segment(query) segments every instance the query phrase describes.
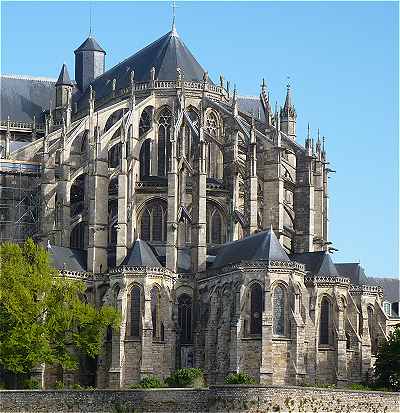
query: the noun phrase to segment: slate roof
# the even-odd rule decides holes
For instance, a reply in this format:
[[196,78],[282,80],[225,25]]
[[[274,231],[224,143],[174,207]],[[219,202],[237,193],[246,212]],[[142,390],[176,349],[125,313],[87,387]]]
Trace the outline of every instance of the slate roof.
[[158,267],[162,267],[159,261],[150,247],[144,240],[137,239],[134,243],[131,249],[129,250],[127,255],[121,264],[121,266],[137,266]]
[[62,270],[63,269],[70,271],[86,272],[86,262],[87,252],[82,250],[72,249],[64,247],[56,246],[51,246],[48,250],[51,258],[52,264],[55,268]]
[[367,285],[377,285],[382,287],[384,292],[384,299],[392,303],[395,302],[400,302],[400,280],[395,278],[383,277],[367,277]]
[[324,251],[319,251],[317,252],[309,252],[294,254],[290,256],[292,260],[301,263],[305,265],[305,269],[313,275],[322,276],[333,276],[337,277],[339,274],[328,253]]
[[55,79],[38,78],[13,75],[0,75],[0,82],[1,108],[0,112],[1,120],[7,120],[8,115],[11,121],[29,122],[33,122],[33,117],[36,116],[36,122],[43,122],[43,112],[49,109],[50,100],[52,100],[54,107],[55,99]]
[[64,63],[62,66],[58,79],[55,85],[55,86],[64,85],[69,86],[73,86],[73,85],[70,79],[66,64]]
[[350,278],[352,285],[365,285],[369,283],[366,276],[364,270],[359,263],[335,263],[335,266],[340,276]]
[[[259,97],[253,96],[243,97],[245,96],[238,96],[238,99],[237,99],[239,111],[243,112],[249,115],[253,115],[253,117],[265,123],[266,121],[265,114]],[[260,114],[260,118],[258,118],[258,114]]]
[[[182,71],[184,79],[188,81],[202,81],[205,71],[197,61],[177,34],[175,30],[171,31],[125,60],[112,68],[97,78],[91,83],[97,99],[100,99],[111,94],[112,88],[112,80],[116,78],[116,88],[119,89],[130,86],[130,73],[133,69],[135,73],[135,81],[140,82],[150,80],[150,70],[154,66],[156,80],[176,80],[178,66]],[[87,105],[88,95],[89,91],[87,89],[78,103],[78,107],[82,107]]]
[[267,231],[263,231],[249,237],[223,245],[215,259],[212,268],[218,268],[230,264],[237,263],[243,261],[290,261],[288,256],[280,244],[275,234],[272,230]]
[[102,52],[106,54],[105,50],[101,47],[94,37],[90,35],[74,52],[76,54],[77,52],[84,51],[97,51]]

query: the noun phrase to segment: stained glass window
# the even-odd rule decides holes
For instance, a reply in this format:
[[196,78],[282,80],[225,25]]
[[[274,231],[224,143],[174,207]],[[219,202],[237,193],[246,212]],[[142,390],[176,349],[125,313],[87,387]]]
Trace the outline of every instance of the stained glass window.
[[223,217],[220,211],[216,206],[211,204],[207,208],[207,214],[206,233],[207,231],[206,237],[207,243],[217,244],[221,244],[225,242],[225,237],[223,221]]
[[157,201],[151,202],[145,207],[141,216],[140,227],[140,238],[147,241],[151,241],[164,242],[166,239],[166,208],[164,204]]
[[281,335],[281,336],[285,335],[285,293],[282,287],[278,285],[274,290],[273,297],[273,331],[275,335]]
[[131,336],[135,337],[139,337],[140,335],[140,331],[141,309],[141,297],[140,288],[138,287],[134,287],[131,291]]
[[261,335],[262,331],[262,321],[263,299],[263,292],[262,288],[259,284],[255,284],[251,287],[250,302],[251,300],[250,307],[250,334],[255,335]]
[[161,111],[159,116],[158,143],[158,176],[167,176],[167,167],[168,159],[170,152],[170,130],[172,122],[172,115],[169,109],[165,108]]
[[329,300],[325,297],[324,297],[321,302],[320,324],[320,344],[329,344],[329,340],[330,316],[331,318],[330,311],[331,309]]
[[178,302],[178,323],[180,331],[180,342],[183,344],[187,344],[192,342],[192,300],[190,296],[186,294],[184,294],[179,297]]

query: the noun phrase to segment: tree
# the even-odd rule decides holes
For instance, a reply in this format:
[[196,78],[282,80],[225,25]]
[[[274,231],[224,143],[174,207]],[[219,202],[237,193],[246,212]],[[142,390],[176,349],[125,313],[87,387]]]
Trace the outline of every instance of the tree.
[[396,391],[400,391],[400,324],[395,327],[395,329],[390,334],[388,340],[383,342],[378,349],[375,368],[376,385],[392,389]]
[[118,329],[120,316],[116,309],[106,306],[99,309],[81,300],[86,287],[83,282],[69,279],[59,275],[58,271],[51,267],[48,252],[42,247],[37,245],[30,238],[22,245],[6,243],[0,245],[0,368],[13,373],[28,373],[36,366],[42,363],[61,366],[68,369],[74,369],[78,367],[79,353],[93,358],[100,353],[108,325]]

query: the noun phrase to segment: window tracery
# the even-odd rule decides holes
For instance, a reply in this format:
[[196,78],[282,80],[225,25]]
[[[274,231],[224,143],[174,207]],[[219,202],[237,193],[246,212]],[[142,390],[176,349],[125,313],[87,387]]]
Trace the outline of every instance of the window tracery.
[[158,176],[167,176],[168,161],[170,153],[170,137],[172,121],[172,113],[168,108],[164,108],[159,114],[158,129]]
[[225,231],[225,224],[223,216],[219,208],[212,204],[207,206],[207,232],[206,236],[207,240],[207,243],[216,244],[221,244],[226,242]]
[[159,201],[152,201],[146,205],[143,211],[141,216],[140,227],[140,238],[146,241],[155,241],[162,242],[166,241],[166,228],[167,214],[165,205]]
[[146,139],[142,144],[139,157],[140,169],[140,179],[142,179],[148,176],[150,176],[150,155],[151,157],[150,150],[150,139]]
[[181,344],[188,344],[192,343],[192,300],[190,296],[186,294],[182,294],[178,299],[178,323],[180,331],[180,340]]

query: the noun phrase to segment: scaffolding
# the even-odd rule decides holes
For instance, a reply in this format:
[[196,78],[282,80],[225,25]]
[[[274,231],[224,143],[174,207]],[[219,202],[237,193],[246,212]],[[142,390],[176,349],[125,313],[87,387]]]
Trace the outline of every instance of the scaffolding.
[[40,180],[41,168],[40,163],[23,161],[17,161],[4,159],[0,159],[0,242],[9,241],[19,243],[23,242],[29,237],[39,233],[40,227]]

